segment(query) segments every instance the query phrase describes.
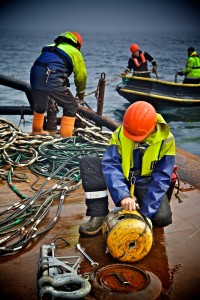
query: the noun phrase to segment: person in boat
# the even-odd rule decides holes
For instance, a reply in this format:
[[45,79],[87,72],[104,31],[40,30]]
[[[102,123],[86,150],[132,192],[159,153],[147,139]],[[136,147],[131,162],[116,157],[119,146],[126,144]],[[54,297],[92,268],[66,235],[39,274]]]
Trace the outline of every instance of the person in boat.
[[[57,105],[63,108],[63,114],[61,119],[60,134],[63,138],[72,136],[79,100],[83,100],[86,87],[87,77],[87,73],[85,63],[82,55],[80,51],[82,44],[82,36],[77,32],[70,32],[68,31],[61,34],[55,39],[53,44],[44,47],[41,52],[40,56],[36,59],[31,69],[30,76],[30,83],[32,88],[32,92],[34,100],[34,113],[32,125],[32,133],[35,134],[49,133],[43,131],[44,115],[48,108],[49,99],[53,99]],[[76,97],[74,97],[69,88],[69,78],[73,71],[74,75],[74,81],[76,88]]]
[[[146,77],[150,78],[150,72],[156,73],[157,68],[157,64],[153,57],[148,53],[144,51],[144,52],[140,50],[139,46],[136,44],[131,44],[130,49],[130,51],[132,54],[128,61],[128,65],[125,71],[121,73],[123,74],[121,75],[125,75],[129,73],[133,70],[133,75],[139,76],[142,77]],[[151,62],[152,66],[152,70],[150,71],[149,72],[148,65],[148,61]]]
[[186,61],[186,66],[184,70],[180,72],[177,72],[177,75],[183,76],[184,74],[185,76],[183,83],[188,84],[199,84],[200,82],[200,58],[198,54],[195,50],[194,47],[189,47],[187,50],[188,56],[187,63]]
[[157,113],[152,105],[144,101],[138,101],[128,107],[123,118],[123,124],[113,133],[108,146],[102,159],[95,157],[87,156],[81,158],[79,163],[83,186],[85,193],[87,210],[85,215],[91,218],[79,227],[79,231],[80,235],[88,237],[98,234],[101,230],[105,216],[109,213],[108,206],[108,190],[116,207],[122,207],[122,209],[129,211],[138,210],[143,216],[151,221],[153,226],[164,227],[172,223],[172,214],[170,204],[170,200],[173,189],[172,176],[174,168],[175,158],[175,142],[174,137],[170,131],[169,127],[161,115]]

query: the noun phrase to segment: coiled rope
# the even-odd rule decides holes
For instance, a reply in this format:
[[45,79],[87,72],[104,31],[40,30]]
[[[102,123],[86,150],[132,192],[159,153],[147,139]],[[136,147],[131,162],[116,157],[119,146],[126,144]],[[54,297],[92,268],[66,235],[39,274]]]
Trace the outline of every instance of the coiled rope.
[[[0,175],[6,176],[9,185],[21,200],[0,212],[0,237],[2,237],[0,241],[0,256],[16,253],[26,247],[52,228],[57,221],[61,211],[65,198],[69,193],[81,185],[81,181],[79,167],[79,158],[85,155],[90,155],[102,157],[109,140],[111,133],[103,131],[93,124],[77,115],[84,124],[86,128],[77,128],[74,132],[74,137],[63,139],[59,137],[43,136],[31,136],[23,132],[10,122],[0,118],[0,130],[1,134],[0,143],[1,166],[8,164],[12,166],[6,175],[4,168],[1,170]],[[33,196],[28,197],[15,187],[12,180],[14,168],[28,166],[33,173],[44,176],[45,180]],[[54,218],[45,227],[40,224],[45,218],[51,208],[57,204],[57,209]]]
[[39,145],[45,141],[54,139],[54,137],[48,135],[44,136],[40,135],[33,135],[25,133],[14,124],[4,119],[0,118],[0,167],[6,164],[21,167],[30,165],[38,158],[38,153],[36,149]]

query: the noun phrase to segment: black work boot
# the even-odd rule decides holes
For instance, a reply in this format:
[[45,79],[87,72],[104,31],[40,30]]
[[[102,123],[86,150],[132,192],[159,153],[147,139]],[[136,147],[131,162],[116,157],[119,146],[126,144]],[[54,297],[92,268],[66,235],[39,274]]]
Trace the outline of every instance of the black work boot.
[[79,234],[84,237],[92,237],[98,235],[101,231],[103,222],[105,218],[105,216],[99,216],[97,217],[91,217],[90,220],[83,224],[79,227]]

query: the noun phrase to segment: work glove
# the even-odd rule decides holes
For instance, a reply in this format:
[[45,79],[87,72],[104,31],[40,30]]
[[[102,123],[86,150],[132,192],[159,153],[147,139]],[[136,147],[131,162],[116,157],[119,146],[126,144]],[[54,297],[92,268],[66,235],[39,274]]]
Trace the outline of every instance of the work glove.
[[152,71],[154,73],[156,73],[157,69],[157,67],[155,66],[153,66]]
[[122,77],[123,76],[127,75],[127,73],[128,72],[124,71],[122,72],[121,73]]
[[184,75],[182,71],[180,72],[175,73],[180,76],[183,76]]
[[126,69],[124,69],[126,70],[122,72],[121,75],[124,76],[128,74],[129,73],[131,73],[130,69],[128,68]]
[[84,100],[78,99],[80,98],[76,96],[75,99],[77,102],[79,104],[83,106],[84,106]]

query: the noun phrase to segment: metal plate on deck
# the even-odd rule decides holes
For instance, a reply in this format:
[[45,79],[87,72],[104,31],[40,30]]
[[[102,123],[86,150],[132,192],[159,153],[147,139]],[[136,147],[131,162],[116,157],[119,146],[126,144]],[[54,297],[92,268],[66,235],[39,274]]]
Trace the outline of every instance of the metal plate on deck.
[[148,274],[142,270],[141,269],[126,265],[111,265],[100,270],[96,275],[97,281],[106,289],[118,292],[128,293],[138,291],[145,288],[149,283],[150,282],[150,278]]
[[98,295],[97,299],[101,299],[101,296],[107,294],[106,299],[129,299],[140,300],[138,299],[149,300],[156,299],[160,294],[162,286],[160,280],[152,273],[135,267],[131,265],[125,264],[112,264],[102,268],[98,270],[95,274],[94,281],[95,291],[96,295]]

